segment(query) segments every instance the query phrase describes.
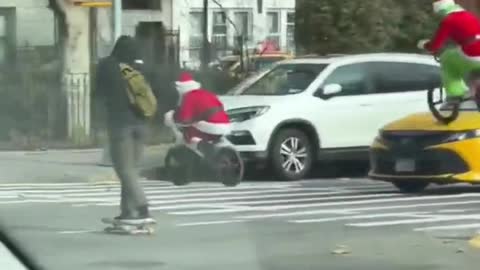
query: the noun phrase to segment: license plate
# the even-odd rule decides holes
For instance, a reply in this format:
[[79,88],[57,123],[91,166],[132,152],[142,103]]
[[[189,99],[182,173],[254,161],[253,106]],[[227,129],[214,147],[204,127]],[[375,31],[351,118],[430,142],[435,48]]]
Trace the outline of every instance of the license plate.
[[395,171],[398,172],[414,172],[415,170],[415,161],[412,159],[400,159],[402,160],[397,160],[395,164]]

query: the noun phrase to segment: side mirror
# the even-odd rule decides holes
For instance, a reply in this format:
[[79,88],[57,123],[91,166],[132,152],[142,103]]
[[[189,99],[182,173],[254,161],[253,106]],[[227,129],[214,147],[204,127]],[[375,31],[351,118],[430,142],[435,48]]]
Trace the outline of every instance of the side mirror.
[[339,84],[329,84],[324,87],[323,88],[323,93],[321,93],[325,96],[332,96],[341,92],[342,90],[342,86]]

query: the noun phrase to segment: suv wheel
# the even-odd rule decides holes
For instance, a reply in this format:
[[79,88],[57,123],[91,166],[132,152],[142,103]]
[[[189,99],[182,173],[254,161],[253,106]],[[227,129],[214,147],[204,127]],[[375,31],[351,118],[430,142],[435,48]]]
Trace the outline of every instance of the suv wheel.
[[274,140],[270,150],[270,159],[275,175],[283,180],[287,180],[289,181],[302,179],[306,174],[310,172],[312,166],[314,153],[311,141],[305,133],[297,129],[285,129],[279,131]]

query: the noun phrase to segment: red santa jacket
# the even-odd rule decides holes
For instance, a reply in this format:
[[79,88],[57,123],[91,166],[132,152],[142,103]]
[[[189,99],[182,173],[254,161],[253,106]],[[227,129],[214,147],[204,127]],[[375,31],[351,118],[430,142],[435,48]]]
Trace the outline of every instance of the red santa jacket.
[[466,11],[457,11],[446,16],[442,21],[433,39],[425,45],[426,49],[433,53],[438,53],[448,40],[452,40],[461,47],[466,56],[475,57],[480,56],[480,21],[473,13]]
[[183,95],[181,103],[175,114],[175,122],[186,125],[192,124],[184,129],[184,137],[187,142],[191,142],[192,138],[196,137],[200,139],[209,141],[218,139],[220,137],[230,132],[230,123],[229,118],[223,108],[223,105],[216,95],[204,89],[198,89],[187,92]]

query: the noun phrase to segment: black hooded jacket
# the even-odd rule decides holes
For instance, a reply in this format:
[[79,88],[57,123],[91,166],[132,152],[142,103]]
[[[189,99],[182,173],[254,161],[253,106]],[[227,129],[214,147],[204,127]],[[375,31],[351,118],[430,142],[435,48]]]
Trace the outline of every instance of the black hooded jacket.
[[116,128],[128,126],[145,124],[146,120],[134,112],[130,106],[126,91],[127,84],[120,71],[119,63],[125,63],[135,68],[141,72],[143,72],[141,64],[137,63],[140,58],[139,49],[134,38],[127,36],[123,36],[118,39],[110,56],[105,58],[100,61],[97,68],[95,96],[103,100],[106,109],[108,126],[112,128]]

